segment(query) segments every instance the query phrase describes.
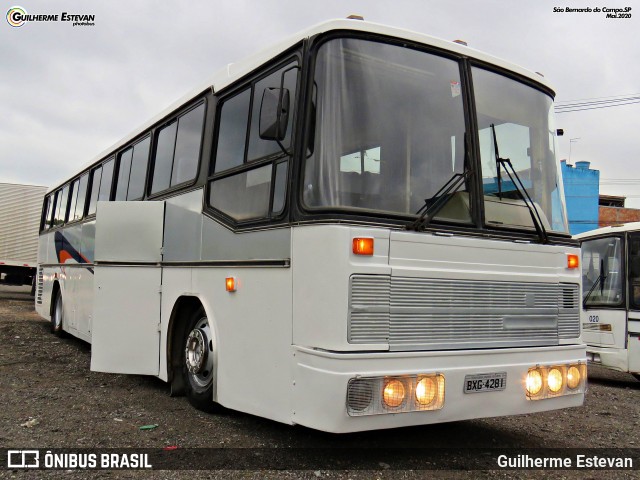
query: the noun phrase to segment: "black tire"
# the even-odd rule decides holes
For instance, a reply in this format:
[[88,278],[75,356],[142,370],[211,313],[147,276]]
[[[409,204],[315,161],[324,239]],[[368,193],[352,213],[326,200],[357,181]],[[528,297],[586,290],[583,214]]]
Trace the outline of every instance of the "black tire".
[[634,376],[636,380],[640,381],[640,374],[638,373],[633,373],[632,375]]
[[51,332],[55,335],[59,337],[63,337],[64,335],[63,325],[64,321],[64,308],[61,291],[59,290],[55,293],[54,301],[54,305],[52,310],[51,319]]
[[215,377],[215,339],[210,329],[205,310],[201,308],[188,318],[187,325],[181,340],[181,367],[186,396],[191,405],[199,410],[211,413],[218,411],[221,407],[213,401],[213,389]]

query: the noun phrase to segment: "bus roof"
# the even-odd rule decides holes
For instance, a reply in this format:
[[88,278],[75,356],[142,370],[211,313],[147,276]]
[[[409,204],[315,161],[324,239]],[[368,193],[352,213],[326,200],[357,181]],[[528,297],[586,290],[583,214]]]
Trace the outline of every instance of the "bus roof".
[[631,231],[640,231],[640,222],[632,222],[628,223],[624,223],[616,225],[604,227],[597,229],[592,230],[578,234],[572,238],[580,240],[587,238],[611,234],[613,234]]
[[540,75],[517,65],[495,57],[461,44],[416,32],[361,20],[347,19],[338,19],[323,22],[299,32],[276,44],[237,63],[233,63],[218,71],[205,82],[174,102],[162,111],[126,136],[96,156],[70,177],[66,178],[49,189],[48,193],[63,185],[69,179],[86,170],[120,148],[182,106],[208,90],[216,92],[221,90],[235,82],[275,57],[307,38],[330,31],[345,30],[374,33],[407,40],[439,48],[483,61],[521,75],[552,90],[552,88],[546,79]]

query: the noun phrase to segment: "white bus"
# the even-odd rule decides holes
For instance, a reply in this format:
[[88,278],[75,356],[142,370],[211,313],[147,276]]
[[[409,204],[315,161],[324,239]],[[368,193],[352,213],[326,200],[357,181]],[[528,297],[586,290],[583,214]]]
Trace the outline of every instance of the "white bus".
[[582,300],[583,304],[582,317],[582,339],[587,345],[587,357],[589,362],[616,370],[631,373],[640,381],[640,222],[595,229],[576,236],[582,244]]
[[200,88],[116,144],[47,194],[43,211],[36,306],[55,332],[65,331],[92,344],[91,370],[156,376],[170,383],[172,395],[185,394],[196,407],[210,411],[219,405],[290,424],[299,424],[330,432],[348,432],[542,411],[582,405],[586,386],[586,351],[579,339],[580,277],[577,242],[568,234],[562,185],[554,149],[553,92],[543,77],[464,46],[425,35],[356,20],[338,20],[317,25],[244,62],[230,65]]

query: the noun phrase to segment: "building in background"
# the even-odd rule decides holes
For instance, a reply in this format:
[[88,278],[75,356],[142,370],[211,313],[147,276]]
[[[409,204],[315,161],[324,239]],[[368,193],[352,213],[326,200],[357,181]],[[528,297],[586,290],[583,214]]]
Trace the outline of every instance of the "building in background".
[[638,209],[625,208],[625,203],[626,197],[622,196],[600,195],[599,204],[599,226],[603,227],[627,223],[640,221],[640,210]]
[[566,160],[561,160],[561,166],[567,210],[568,221],[570,233],[574,235],[591,230],[599,228],[599,194],[600,170],[590,169],[590,162],[584,161],[575,162],[575,166],[567,164]]

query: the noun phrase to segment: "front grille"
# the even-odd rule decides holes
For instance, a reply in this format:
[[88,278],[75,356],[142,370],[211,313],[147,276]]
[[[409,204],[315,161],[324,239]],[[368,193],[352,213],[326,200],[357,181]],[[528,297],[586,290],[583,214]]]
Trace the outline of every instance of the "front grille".
[[455,349],[489,347],[556,345],[560,339],[579,337],[579,298],[578,285],[568,284],[431,279],[377,275],[353,275],[351,281],[348,341],[355,344],[388,344],[391,349],[400,350],[423,349]]

